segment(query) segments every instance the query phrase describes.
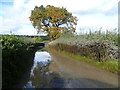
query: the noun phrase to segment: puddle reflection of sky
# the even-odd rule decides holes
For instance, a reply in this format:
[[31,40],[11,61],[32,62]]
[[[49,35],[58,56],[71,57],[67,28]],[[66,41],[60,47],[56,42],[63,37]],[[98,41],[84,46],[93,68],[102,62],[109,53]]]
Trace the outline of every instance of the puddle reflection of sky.
[[37,66],[37,64],[41,66],[42,68],[42,66],[46,66],[51,60],[51,57],[49,53],[45,51],[41,52],[36,52],[35,55],[34,62],[33,66],[31,70],[31,75],[35,75],[33,73],[34,68],[38,67]]
[[[51,57],[49,53],[45,51],[41,52],[36,52],[35,55],[34,59],[34,63],[32,67],[30,75],[32,75],[30,76],[34,75],[33,71],[35,67],[36,69],[37,65],[37,64],[41,66],[40,67],[46,66],[49,62],[50,64],[51,58]],[[32,89],[36,87],[32,85],[32,81],[28,81],[28,82],[24,87],[24,89],[31,88],[32,88]],[[49,75],[49,72],[46,72],[47,75]]]

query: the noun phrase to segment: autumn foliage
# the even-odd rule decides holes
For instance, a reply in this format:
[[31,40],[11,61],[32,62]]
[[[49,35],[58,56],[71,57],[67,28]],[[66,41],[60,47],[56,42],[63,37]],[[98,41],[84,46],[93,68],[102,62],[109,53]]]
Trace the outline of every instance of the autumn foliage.
[[66,8],[55,7],[53,6],[47,5],[45,8],[42,4],[40,7],[36,6],[35,7],[33,11],[32,9],[31,16],[29,18],[31,22],[35,29],[39,30],[37,31],[38,33],[42,31],[48,33],[49,36],[51,40],[53,40],[59,37],[64,33],[70,31],[74,32],[75,30],[75,28],[77,24],[77,17],[72,16],[72,13],[68,12],[66,9]]

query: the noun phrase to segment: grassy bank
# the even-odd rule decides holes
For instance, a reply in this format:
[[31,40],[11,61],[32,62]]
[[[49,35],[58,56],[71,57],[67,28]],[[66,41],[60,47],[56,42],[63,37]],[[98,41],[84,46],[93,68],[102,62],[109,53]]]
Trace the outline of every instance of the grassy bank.
[[9,87],[11,88],[18,84],[20,79],[21,79],[23,75],[26,71],[27,67],[29,66],[30,58],[34,51],[32,47],[34,47],[35,43],[37,43],[41,41],[38,37],[37,39],[25,38],[21,37],[17,37],[13,35],[5,35],[7,36],[3,36],[1,39],[2,45],[2,77],[3,75],[2,80],[2,87],[5,88],[9,88]]
[[95,32],[91,33],[91,32],[87,34],[82,34],[78,35],[70,33],[65,34],[61,37],[60,38],[55,40],[50,43],[49,44],[49,48],[53,49],[60,52],[61,53],[77,60],[78,60],[89,63],[90,64],[103,69],[111,72],[116,73],[120,71],[118,67],[119,52],[118,48],[119,48],[118,38],[118,34],[114,32],[101,33],[100,30],[99,32]]

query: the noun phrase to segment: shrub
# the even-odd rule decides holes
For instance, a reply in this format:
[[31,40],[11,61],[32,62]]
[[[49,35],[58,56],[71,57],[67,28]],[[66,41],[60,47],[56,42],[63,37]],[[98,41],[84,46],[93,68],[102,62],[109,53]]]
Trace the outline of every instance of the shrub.
[[91,33],[91,32],[88,34],[82,34],[78,35],[68,32],[70,33],[63,34],[61,38],[59,38],[56,40],[50,43],[49,42],[50,47],[56,47],[54,48],[60,50],[64,51],[62,50],[72,53],[76,53],[81,55],[84,56],[91,58],[100,62],[102,61],[106,61],[111,59],[116,60],[118,60],[118,45],[119,47],[118,40],[118,34],[113,32],[102,33],[99,31],[97,32]]

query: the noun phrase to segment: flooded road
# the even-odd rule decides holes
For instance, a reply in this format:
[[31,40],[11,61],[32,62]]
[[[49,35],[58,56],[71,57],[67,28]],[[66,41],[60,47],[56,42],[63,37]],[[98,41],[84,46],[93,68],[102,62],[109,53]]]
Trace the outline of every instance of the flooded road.
[[40,52],[36,52],[34,60],[34,63],[31,69],[30,75],[28,83],[27,82],[25,86],[24,84],[24,89],[27,88],[117,88],[118,86],[118,76],[112,73],[108,72],[105,71],[89,65],[85,63],[76,60],[70,59],[72,58],[67,57],[55,52],[51,51],[49,51],[49,53],[46,51],[42,51]]
[[[26,84],[25,86],[24,84],[24,89],[31,88],[63,88],[64,86],[64,79],[59,76],[59,72],[57,73],[54,72],[49,69],[50,66],[52,65],[53,61],[51,58],[50,54],[49,53],[45,51],[40,51],[42,52],[36,52],[35,54],[34,63],[31,69],[29,80]],[[56,68],[55,66],[54,68]]]

